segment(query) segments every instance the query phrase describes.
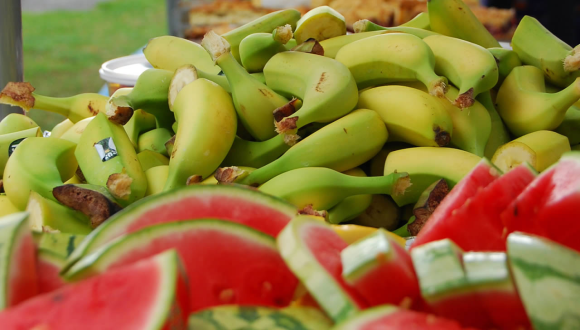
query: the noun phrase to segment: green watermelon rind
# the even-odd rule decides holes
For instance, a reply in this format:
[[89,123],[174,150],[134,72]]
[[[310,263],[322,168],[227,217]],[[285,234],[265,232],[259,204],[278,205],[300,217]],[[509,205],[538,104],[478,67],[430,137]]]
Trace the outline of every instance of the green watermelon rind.
[[215,219],[196,219],[196,220],[172,222],[149,226],[115,240],[103,246],[82,258],[69,269],[64,275],[68,281],[76,281],[103,272],[113,263],[128,252],[132,251],[137,247],[146,247],[152,239],[174,233],[182,233],[193,230],[200,229],[212,229],[226,232],[264,246],[273,250],[277,249],[274,238],[266,234],[244,225],[232,222]]
[[535,236],[515,232],[509,235],[507,241],[507,253],[514,280],[527,314],[535,329],[539,330],[550,329],[580,329],[580,275],[580,253],[551,241]]
[[135,202],[114,215],[90,233],[73,252],[69,257],[63,271],[65,271],[85,255],[95,250],[101,245],[105,243],[111,236],[116,235],[129,226],[135,218],[148,211],[164,204],[168,201],[176,199],[183,199],[195,195],[206,196],[210,194],[218,194],[222,193],[231,195],[235,195],[260,202],[266,205],[275,207],[278,211],[289,214],[289,217],[293,217],[297,212],[294,206],[279,198],[246,188],[240,187],[217,185],[194,185],[165,192],[153,195]]
[[[343,268],[343,278],[347,283],[352,284],[372,270],[380,264],[382,264],[386,261],[394,258],[394,252],[385,230],[381,228],[374,233],[351,244],[341,252],[341,257]],[[384,257],[379,260],[376,257],[380,255]]]
[[348,319],[338,324],[330,330],[357,330],[364,329],[364,326],[368,323],[389,315],[398,311],[398,308],[392,305],[381,305],[381,306],[370,308],[363,311],[359,313],[355,316]]
[[333,230],[323,222],[313,217],[303,216],[299,216],[291,221],[280,233],[277,239],[277,243],[279,251],[287,265],[315,299],[318,303],[335,322],[339,322],[357,313],[359,310],[357,303],[344,293],[340,284],[336,282],[318,262],[315,257],[304,243],[302,237],[302,232],[310,227],[322,227],[331,231]]
[[0,260],[4,260],[7,262],[0,269],[0,278],[2,281],[2,289],[0,292],[0,310],[4,309],[8,306],[7,295],[10,289],[9,277],[10,275],[10,268],[12,265],[13,260],[14,248],[17,243],[26,233],[30,233],[28,221],[29,212],[18,212],[0,218]]
[[471,288],[480,291],[492,290],[497,291],[513,292],[515,288],[509,268],[506,254],[502,252],[468,252],[463,255],[463,264],[467,281]]

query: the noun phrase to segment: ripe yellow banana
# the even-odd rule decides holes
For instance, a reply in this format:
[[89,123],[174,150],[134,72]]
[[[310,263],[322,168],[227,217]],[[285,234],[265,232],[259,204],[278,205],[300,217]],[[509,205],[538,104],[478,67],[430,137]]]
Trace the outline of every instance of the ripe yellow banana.
[[210,32],[205,35],[201,45],[208,51],[217,64],[221,67],[227,78],[232,90],[232,97],[236,112],[245,129],[257,140],[262,141],[274,137],[276,133],[272,124],[274,121],[273,111],[287,104],[288,100],[254,78],[236,61],[230,51],[230,47],[225,39],[221,37],[211,30]]
[[104,112],[108,97],[95,93],[86,93],[64,98],[58,98],[45,96],[34,93],[35,88],[30,83],[24,82],[9,82],[6,86],[0,93],[0,104],[7,104],[22,107],[26,112],[33,108],[56,113],[68,118],[71,122],[75,123],[85,118],[94,116],[100,112]]
[[138,159],[144,172],[151,168],[164,165],[169,165],[169,159],[165,156],[157,152],[149,150],[143,150],[136,155]]
[[165,156],[169,156],[165,146],[165,143],[171,139],[173,135],[171,131],[165,128],[157,128],[144,133],[139,136],[138,143],[138,151],[141,152],[145,150],[150,150],[161,154]]
[[17,132],[20,131],[36,127],[40,126],[34,122],[31,118],[22,114],[16,113],[10,113],[0,121],[0,135]]
[[346,35],[343,35],[324,40],[320,44],[324,50],[324,56],[334,59],[339,50],[346,45],[359,40],[378,35],[387,33],[390,31],[371,31],[369,32],[364,32]]
[[48,199],[55,200],[52,194],[52,189],[63,184],[63,181],[72,177],[77,169],[78,165],[74,155],[76,144],[62,139],[52,139],[37,137],[30,137],[21,142],[8,160],[4,173],[4,189],[12,204],[20,210],[25,210],[30,195],[30,191],[34,191]]
[[181,66],[190,64],[195,66],[198,70],[203,71],[209,74],[217,75],[221,71],[219,67],[215,65],[210,57],[200,44],[191,41],[186,39],[172,36],[161,36],[149,40],[143,52],[149,63],[155,68],[171,71],[174,71]]
[[294,37],[299,45],[312,38],[320,42],[327,39],[342,35],[346,35],[346,24],[344,16],[330,7],[326,6],[319,6],[309,11],[297,22]]
[[122,126],[113,123],[103,114],[98,114],[86,127],[79,140],[75,153],[76,158],[85,178],[89,184],[106,187],[110,190],[111,194],[125,206],[143,197],[147,186],[147,182],[144,173],[138,160],[135,150]]
[[167,180],[168,175],[169,171],[169,165],[162,165],[150,168],[145,172],[148,184],[145,196],[150,196],[162,192]]
[[464,2],[460,0],[431,0],[427,2],[428,12],[431,30],[441,34],[465,40],[479,45],[485,48],[496,47],[500,47],[499,43],[478,19]]
[[76,123],[59,137],[62,139],[78,144],[79,141],[82,134],[86,128],[87,126],[95,117],[88,117]]
[[429,45],[435,57],[435,72],[440,75],[444,76],[453,84],[459,88],[459,95],[454,101],[454,105],[464,108],[471,107],[475,102],[475,97],[481,93],[489,90],[497,84],[499,78],[497,65],[494,56],[486,49],[476,44],[459,39],[442,35],[438,35],[425,38],[422,40]]
[[567,137],[551,131],[542,130],[527,134],[500,147],[493,156],[492,161],[504,173],[527,161],[536,171],[541,172],[559,160],[563,153],[570,151],[570,144]]
[[55,125],[51,131],[50,138],[59,138],[67,131],[75,125],[75,123],[74,123],[68,119],[65,119],[65,120]]
[[393,32],[406,33],[414,35],[420,38],[424,38],[428,36],[434,35],[438,35],[438,33],[425,29],[409,26],[402,25],[395,27],[387,27],[381,26],[366,19],[357,21],[353,25],[353,27],[355,34],[377,31]]
[[221,87],[207,79],[198,79],[186,85],[178,93],[173,106],[178,125],[173,148],[170,154],[170,159],[168,176],[164,190],[169,190],[186,185],[187,180],[190,176],[197,175],[205,178],[214,172],[226,156],[233,143],[236,131],[237,121],[234,107],[230,95]]
[[430,94],[437,96],[443,96],[447,82],[447,78],[438,76],[434,71],[435,63],[435,58],[429,46],[418,37],[410,34],[400,33],[391,33],[371,37],[356,41],[341,48],[336,56],[336,60],[346,65],[354,77],[359,89],[402,81],[420,81],[427,86]]
[[3,173],[7,162],[10,156],[22,141],[27,138],[32,137],[42,137],[42,132],[39,126],[11,133],[0,135],[0,180],[3,176],[2,173]]
[[20,211],[17,207],[13,205],[9,198],[4,194],[0,194],[0,217],[3,217],[7,215],[15,213],[20,212]]
[[398,206],[402,206],[416,203],[422,192],[430,185],[438,179],[444,178],[451,188],[467,174],[482,159],[471,153],[462,150],[449,148],[417,147],[399,150],[391,152],[388,156],[385,163],[384,174],[387,175],[396,172],[408,172],[411,179],[412,185],[403,196],[392,196]]
[[545,92],[543,72],[534,66],[522,66],[513,69],[500,88],[496,99],[497,109],[504,122],[512,134],[518,137],[539,130],[552,130],[556,128],[562,123],[567,109],[580,99],[580,76],[572,84],[560,92],[551,94]]
[[285,45],[289,42],[293,35],[291,26],[289,24],[275,28],[272,33],[255,33],[250,35],[243,39],[239,46],[239,51],[241,63],[247,72],[254,73],[262,72],[265,65],[272,56],[280,52],[287,51],[288,49]]
[[[347,197],[333,207],[328,210],[328,223],[337,224],[350,221],[365,212],[366,209],[371,205],[373,198],[373,194],[361,194]],[[366,177],[365,172],[359,168],[355,168],[342,173],[344,174],[357,177]]]
[[371,110],[359,109],[327,125],[292,147],[276,160],[256,170],[237,183],[252,185],[261,184],[280,174],[293,169],[304,167],[327,167],[339,171],[344,171],[363,164],[377,154],[388,138],[387,129],[377,113]]
[[268,87],[286,97],[296,97],[302,101],[302,107],[292,115],[281,120],[277,125],[278,131],[283,132],[304,126],[311,123],[325,123],[330,122],[347,114],[354,108],[358,100],[358,92],[355,81],[350,72],[344,65],[332,59],[317,55],[298,52],[282,52],[273,56],[264,68],[264,73]]
[[453,122],[446,109],[437,98],[422,91],[409,87],[392,85],[368,89],[360,93],[357,107],[369,109],[376,111],[386,124],[390,141],[397,141],[409,143],[418,146],[446,146],[452,138],[453,132]]
[[503,122],[498,112],[489,92],[485,92],[477,96],[477,101],[487,109],[491,122],[491,130],[483,154],[487,159],[491,159],[498,148],[511,140],[510,134],[507,128]]
[[51,232],[56,231],[64,233],[77,234],[85,235],[91,233],[92,229],[89,224],[89,219],[83,214],[49,199],[45,198],[32,190],[25,210],[29,213],[29,223],[32,230],[38,232]]

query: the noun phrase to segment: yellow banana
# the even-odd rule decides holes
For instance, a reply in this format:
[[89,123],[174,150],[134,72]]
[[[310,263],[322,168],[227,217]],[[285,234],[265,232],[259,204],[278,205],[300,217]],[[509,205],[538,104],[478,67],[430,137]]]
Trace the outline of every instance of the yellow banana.
[[343,35],[324,40],[320,44],[324,50],[324,56],[334,59],[339,50],[346,45],[359,40],[378,35],[387,33],[390,31],[371,31],[369,32],[364,32],[346,35]]
[[487,49],[494,57],[497,63],[499,77],[498,82],[496,86],[499,88],[505,79],[514,68],[523,65],[518,55],[515,51],[501,47],[493,47]]
[[136,154],[142,169],[145,173],[149,168],[165,165],[169,165],[169,159],[164,155],[154,151],[150,150],[144,150]]
[[33,231],[42,232],[49,232],[58,231],[64,233],[77,234],[81,234],[85,235],[91,232],[92,229],[89,224],[89,219],[84,214],[62,205],[52,200],[45,198],[32,190],[26,209],[29,214],[29,223]]
[[312,38],[320,42],[321,41],[334,37],[346,34],[346,24],[344,16],[328,6],[319,6],[309,11],[297,22],[294,37],[299,45],[311,38]]
[[186,39],[173,36],[161,36],[149,40],[143,52],[149,63],[155,68],[171,71],[174,71],[181,66],[189,64],[194,66],[199,70],[207,73],[216,75],[221,71],[219,67],[215,65],[210,57],[200,44]]
[[293,36],[291,26],[288,24],[277,28],[271,33],[255,33],[250,35],[243,39],[239,46],[239,51],[241,63],[246,70],[251,73],[258,73],[263,71],[263,68],[269,59],[274,55],[280,52],[287,51],[287,47],[285,46]]
[[139,110],[135,110],[131,118],[123,127],[136,150],[138,150],[138,144],[139,136],[144,133],[156,128],[156,120],[154,116],[140,109]]
[[74,123],[68,119],[65,119],[65,120],[61,122],[54,126],[49,137],[54,138],[59,138],[67,131],[75,125],[75,123]]
[[39,127],[34,127],[28,129],[11,133],[0,135],[0,180],[3,176],[2,173],[3,173],[8,160],[10,156],[24,139],[31,137],[41,137],[42,133]]
[[403,24],[400,25],[403,27],[413,27],[422,29],[427,30],[431,30],[429,16],[427,12],[422,12],[418,14],[414,17],[414,18]]
[[138,143],[138,151],[141,152],[145,150],[150,150],[161,154],[168,157],[168,153],[164,144],[172,138],[173,134],[172,132],[165,128],[157,128],[144,133],[139,136]]
[[420,38],[424,38],[428,36],[434,35],[438,35],[438,33],[428,30],[420,28],[408,26],[403,25],[394,27],[387,27],[381,26],[366,19],[362,19],[354,23],[353,27],[355,34],[378,31],[406,33],[414,35]]
[[15,213],[20,212],[20,211],[17,207],[13,205],[9,198],[4,194],[0,194],[0,217],[3,217],[7,215]]
[[95,117],[89,117],[80,121],[75,124],[60,136],[60,139],[68,140],[69,141],[78,144],[79,141],[82,134],[88,125],[94,118]]
[[[358,216],[362,213],[370,206],[373,199],[373,194],[362,194],[360,195],[354,195],[346,198],[333,207],[328,210],[328,222],[330,223],[337,224],[350,221]],[[356,168],[342,172],[344,174],[357,177],[366,177],[365,172],[359,168]]]
[[160,166],[152,167],[145,171],[146,176],[148,184],[145,196],[150,196],[162,192],[167,180],[168,175],[169,171],[169,165],[162,165]]
[[36,123],[29,117],[22,114],[16,113],[10,113],[0,121],[0,135],[17,132],[20,131],[36,127],[40,126]]
[[477,101],[487,109],[491,122],[491,130],[483,154],[486,158],[491,159],[498,148],[511,140],[509,132],[502,120],[491,97],[490,92],[484,92],[477,97]]

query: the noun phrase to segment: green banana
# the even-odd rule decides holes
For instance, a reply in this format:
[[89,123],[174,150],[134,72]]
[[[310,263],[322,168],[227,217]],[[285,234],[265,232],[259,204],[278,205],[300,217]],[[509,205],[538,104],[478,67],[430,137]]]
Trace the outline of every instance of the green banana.
[[150,150],[143,150],[136,155],[138,159],[144,172],[153,167],[165,165],[169,165],[169,159],[164,155],[160,153]]
[[493,47],[487,49],[494,57],[497,63],[499,77],[498,82],[495,86],[499,88],[505,79],[514,68],[523,65],[518,55],[515,51],[501,47]]
[[147,182],[131,142],[122,126],[113,123],[103,114],[98,114],[87,126],[81,136],[75,154],[79,165],[88,183],[108,188],[113,195],[122,202],[124,206],[129,204],[143,197],[147,186]]
[[29,214],[29,222],[32,230],[39,232],[52,232],[56,231],[64,233],[87,235],[92,229],[89,224],[89,219],[84,214],[62,205],[52,200],[42,197],[38,193],[31,191],[26,210]]
[[272,56],[280,52],[287,51],[285,46],[292,37],[292,28],[288,23],[287,25],[278,27],[271,33],[255,33],[250,35],[243,39],[239,46],[239,51],[241,63],[246,70],[250,73],[262,72],[265,65]]
[[438,35],[425,38],[422,40],[429,45],[435,57],[435,72],[446,77],[453,84],[459,88],[459,95],[455,100],[453,104],[463,109],[471,107],[475,102],[475,97],[481,93],[489,90],[497,84],[499,77],[497,64],[493,55],[486,49],[476,44],[459,39],[442,35]]
[[355,107],[358,99],[358,92],[355,81],[347,68],[339,62],[332,59],[317,55],[298,52],[282,52],[273,56],[263,69],[268,87],[286,97],[296,97],[302,101],[302,107],[290,117],[287,117],[276,123],[278,132],[286,133],[296,128],[300,128],[312,123],[325,123],[330,122],[347,114]]
[[49,137],[54,138],[59,138],[67,131],[75,125],[75,123],[74,123],[68,119],[65,119],[65,120],[61,122],[54,126]]
[[211,58],[203,48],[197,43],[186,39],[173,36],[161,36],[150,39],[143,51],[143,53],[148,61],[154,68],[166,70],[173,72],[178,68],[184,65],[194,65],[199,71],[203,71],[209,74],[216,75],[222,70],[214,64]]
[[251,73],[250,75],[256,79],[260,82],[264,84],[266,84],[265,77],[263,73],[264,72],[259,72],[255,73]]
[[259,168],[268,164],[275,160],[287,151],[291,146],[285,143],[283,135],[278,135],[270,139],[262,142],[248,141],[236,136],[230,150],[220,166],[224,167],[233,166],[244,166],[256,168]]
[[40,127],[34,127],[28,129],[11,133],[0,135],[0,180],[3,176],[2,173],[3,173],[8,160],[10,156],[22,141],[27,138],[32,137],[42,137],[42,132]]
[[168,190],[185,186],[189,177],[195,175],[205,178],[214,172],[227,154],[233,143],[236,131],[237,121],[234,107],[230,95],[222,88],[216,84],[206,79],[198,79],[186,85],[178,93],[173,105],[173,110],[177,119],[178,126],[173,147],[170,153],[170,159],[168,176],[164,190]]
[[580,77],[580,63],[578,63],[579,52],[575,51],[574,49],[554,35],[548,30],[535,18],[528,16],[524,16],[515,31],[511,43],[513,49],[518,55],[522,62],[527,65],[532,65],[540,69],[546,77],[547,81],[560,87],[566,87],[574,82],[576,78]]
[[86,93],[64,98],[58,98],[45,96],[34,93],[35,88],[29,82],[9,82],[6,86],[0,93],[0,104],[7,104],[20,107],[27,111],[33,108],[40,110],[56,113],[68,118],[71,122],[75,123],[85,118],[94,116],[100,112],[104,112],[108,97],[95,93]]
[[359,89],[397,82],[414,81],[418,80],[427,86],[429,93],[442,98],[446,89],[447,79],[439,76],[434,72],[435,62],[434,54],[426,43],[414,35],[402,33],[390,33],[362,39],[349,44],[340,49],[335,59],[348,67],[355,79]]
[[158,128],[144,133],[139,136],[138,143],[138,151],[141,152],[145,150],[150,150],[161,154],[168,157],[168,153],[165,146],[165,143],[172,138],[173,134],[172,132],[165,128]]
[[326,6],[320,6],[310,10],[297,22],[295,31],[294,32],[294,37],[298,44],[300,44],[312,38],[320,42],[321,41],[334,37],[342,35],[346,35],[346,24],[344,16],[330,7]]
[[337,171],[344,171],[363,164],[377,154],[387,140],[388,135],[386,127],[376,112],[364,109],[359,109],[327,125],[292,147],[276,160],[256,170],[238,182],[242,184],[251,185],[261,184],[280,174],[293,169],[304,167],[327,167]]
[[148,169],[145,173],[148,183],[146,192],[146,196],[153,195],[162,192],[167,180],[168,175],[169,171],[169,165],[162,165],[154,167]]
[[438,35],[439,33],[420,28],[412,27],[403,25],[395,27],[387,27],[381,26],[366,19],[357,21],[353,24],[353,28],[356,34],[369,32],[376,31],[386,31],[396,33],[406,33],[414,35],[422,39],[426,37],[434,35]]
[[11,202],[20,210],[25,210],[30,195],[30,191],[35,191],[43,197],[49,199],[54,200],[52,193],[53,188],[62,185],[64,180],[71,178],[77,169],[78,165],[74,155],[76,144],[62,139],[52,139],[37,137],[30,137],[21,142],[8,160],[4,173],[4,189]]
[[571,106],[567,111],[562,122],[554,131],[565,136],[569,138],[570,145],[575,145],[580,143],[580,108],[575,106]]
[[429,14],[426,12],[422,12],[418,14],[414,17],[414,18],[403,24],[400,25],[403,27],[411,27],[418,28],[426,30],[431,30],[430,25]]
[[10,113],[0,121],[0,135],[8,134],[36,127],[40,126],[36,123],[29,117],[22,114],[16,113]]
[[371,31],[369,32],[364,32],[358,33],[339,36],[325,40],[320,43],[324,50],[324,56],[334,59],[339,50],[346,45],[356,41],[377,35],[388,33],[388,31]]
[[489,91],[482,93],[475,99],[485,107],[488,112],[491,122],[491,128],[489,138],[486,143],[483,156],[490,160],[498,148],[503,145],[509,142],[511,138],[508,130],[497,111]]
[[427,4],[429,18],[431,30],[441,34],[465,40],[479,45],[485,48],[500,47],[499,43],[478,19],[464,2],[460,0],[429,0]]
[[134,111],[131,118],[123,127],[135,149],[138,150],[138,144],[139,136],[144,133],[156,128],[156,120],[154,116],[140,109]]
[[[347,197],[333,207],[328,210],[328,223],[337,224],[350,221],[358,216],[362,213],[371,205],[373,198],[373,194],[361,194]],[[357,177],[366,177],[365,172],[359,168],[355,168],[342,173],[344,174]]]
[[391,152],[388,156],[385,163],[384,174],[387,175],[396,172],[408,172],[411,179],[412,185],[403,196],[392,196],[398,206],[402,206],[416,203],[424,190],[435,181],[439,179],[444,178],[451,188],[467,174],[471,169],[477,165],[481,158],[471,153],[462,150],[449,148],[417,147],[399,150]]
[[230,51],[230,48],[226,40],[218,35],[214,31],[207,33],[202,41],[202,45],[209,53],[225,74],[232,89],[232,96],[236,112],[244,127],[256,140],[263,141],[273,137],[277,135],[272,124],[274,121],[273,111],[287,104],[288,100],[254,78],[237,62]]
[[[404,86],[391,85],[368,89],[360,93],[357,107],[376,111],[385,123],[389,133],[390,141],[406,142],[418,146],[446,146],[453,137],[453,124],[452,119],[438,98],[416,89]],[[409,118],[413,118],[412,122]]]
[[[157,126],[170,129],[175,120],[173,114],[169,109],[168,98],[169,85],[173,76],[173,72],[160,69],[148,69],[141,74],[132,90],[126,95],[124,91],[118,96],[114,94],[108,101],[106,106],[107,110],[106,113],[109,118],[113,118],[121,114],[126,111],[134,112],[135,110],[140,109],[151,114],[156,117]],[[119,124],[126,124],[121,122]]]
[[239,46],[244,38],[254,33],[268,33],[277,27],[289,24],[294,30],[301,15],[300,12],[294,9],[286,9],[270,13],[239,27],[232,30],[222,35],[227,40],[231,47],[232,54],[238,62],[240,61],[239,52]]
[[580,99],[580,76],[572,84],[560,92],[551,94],[545,92],[544,77],[542,70],[532,66],[515,67],[499,89],[496,101],[498,112],[511,133],[517,137],[539,130],[553,130],[561,124],[568,108]]
[[402,195],[410,185],[408,173],[401,172],[379,177],[357,177],[348,175],[323,167],[308,167],[295,169],[281,174],[273,178],[259,187],[259,191],[284,199],[304,211],[310,210],[328,210],[349,196],[365,194],[379,194]]
[[362,213],[350,222],[353,224],[367,227],[380,228],[384,228],[390,230],[397,228],[402,212],[393,200],[391,196],[382,194],[374,194],[372,198],[370,206]]
[[69,129],[60,136],[60,139],[63,139],[78,144],[79,141],[82,134],[86,128],[89,123],[95,118],[93,117],[88,117],[76,123]]

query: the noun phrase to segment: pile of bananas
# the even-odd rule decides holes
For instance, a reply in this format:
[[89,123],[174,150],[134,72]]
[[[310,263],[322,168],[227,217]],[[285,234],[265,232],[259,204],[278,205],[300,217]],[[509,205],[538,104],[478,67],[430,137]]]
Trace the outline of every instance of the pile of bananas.
[[365,20],[355,23],[356,33],[347,35],[344,17],[328,6],[317,7],[303,16],[292,8],[271,13],[221,36],[210,31],[200,44],[169,36],[151,39],[143,53],[154,68],[143,72],[133,88],[118,89],[110,98],[93,93],[58,99],[37,94],[29,83],[9,83],[0,94],[0,102],[59,113],[68,118],[43,137],[39,127],[26,116],[13,114],[0,121],[0,167],[5,195],[0,195],[0,213],[30,209],[34,229],[84,233],[93,229],[117,211],[146,196],[194,184],[240,183],[288,200],[303,213],[322,216],[334,224],[349,222],[394,230],[408,221],[420,196],[429,187],[443,178],[451,188],[484,157],[490,158],[504,172],[526,160],[540,172],[558,160],[561,154],[580,144],[580,47],[572,48],[551,34],[533,17],[523,17],[512,40],[512,50],[502,48],[461,0],[430,0],[428,11],[402,26],[386,28]]

